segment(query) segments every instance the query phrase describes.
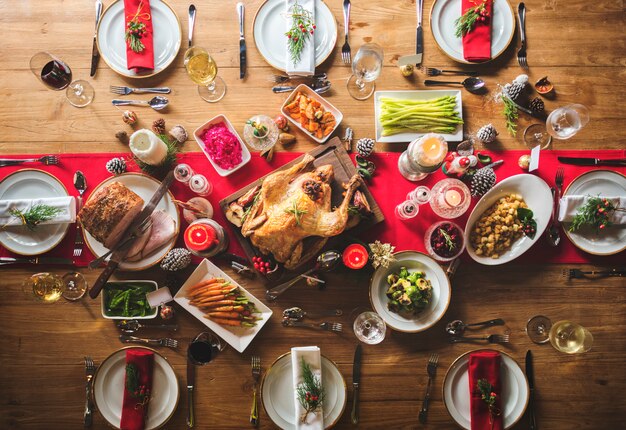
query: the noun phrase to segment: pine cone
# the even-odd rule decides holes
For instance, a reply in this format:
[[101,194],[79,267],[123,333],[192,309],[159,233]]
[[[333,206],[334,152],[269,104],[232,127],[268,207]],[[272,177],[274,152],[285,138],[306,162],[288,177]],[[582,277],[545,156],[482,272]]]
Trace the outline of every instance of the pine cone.
[[504,90],[508,97],[512,100],[516,100],[523,92],[525,90],[526,84],[514,81],[513,83],[504,86]]
[[529,107],[532,112],[536,113],[540,113],[544,111],[545,107],[545,105],[542,99],[538,97],[536,97],[530,101]]
[[191,252],[184,248],[175,248],[170,251],[166,255],[161,262],[160,267],[164,270],[172,272],[178,271],[186,268],[191,262]]
[[477,138],[485,143],[490,143],[494,141],[498,135],[498,132],[492,124],[487,124],[479,129],[477,133]]
[[356,147],[358,154],[365,158],[370,156],[372,153],[374,149],[374,145],[375,143],[373,139],[369,138],[361,138],[357,143]]
[[161,135],[166,133],[165,122],[166,121],[162,118],[158,118],[160,119],[155,120],[152,125],[152,129],[157,135]]
[[110,160],[106,163],[106,170],[110,173],[115,175],[119,175],[126,172],[127,167],[124,159],[120,157],[121,158],[114,158]]
[[491,167],[484,167],[476,171],[471,180],[470,187],[471,195],[477,197],[484,195],[488,191],[495,185],[496,181],[496,175],[494,171]]

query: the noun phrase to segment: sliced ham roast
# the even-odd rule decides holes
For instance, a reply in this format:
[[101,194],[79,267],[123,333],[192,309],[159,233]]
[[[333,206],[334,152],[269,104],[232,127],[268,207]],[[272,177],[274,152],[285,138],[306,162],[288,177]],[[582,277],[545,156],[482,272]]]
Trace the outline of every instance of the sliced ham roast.
[[141,254],[143,249],[150,238],[151,233],[152,229],[152,224],[143,232],[143,234],[137,238],[131,247],[127,255],[126,260],[131,261],[137,261],[141,259]]
[[146,240],[146,237],[141,237],[132,245],[135,249],[135,245],[139,246],[139,242],[143,241],[142,249],[131,256],[126,258],[127,261],[136,262],[148,256],[171,241],[176,235],[176,222],[169,214],[161,210],[158,210],[153,212],[151,216],[152,220],[152,226]]
[[94,193],[84,205],[78,216],[85,229],[97,240],[110,249],[117,244],[124,232],[143,207],[144,200],[120,182],[112,182]]

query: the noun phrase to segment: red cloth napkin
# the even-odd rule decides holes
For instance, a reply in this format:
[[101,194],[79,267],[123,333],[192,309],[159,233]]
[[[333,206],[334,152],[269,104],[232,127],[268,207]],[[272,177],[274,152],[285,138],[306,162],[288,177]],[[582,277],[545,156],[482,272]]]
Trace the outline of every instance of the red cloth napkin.
[[[141,401],[126,389],[127,381],[125,385],[120,426],[120,430],[143,430],[144,428],[148,404],[144,406],[137,406]],[[126,364],[134,364],[137,368],[139,376],[139,384],[148,390],[152,389],[154,354],[152,351],[141,349],[130,349],[126,351]]]
[[[493,14],[492,0],[487,0],[485,4],[488,15],[486,22],[476,22],[474,28],[463,37],[463,53],[466,60],[472,62],[483,62],[491,59],[491,34]],[[473,8],[481,4],[481,1],[471,0],[462,0],[461,5],[461,14],[464,14],[467,9]]]
[[126,42],[127,68],[136,72],[146,69],[150,70],[154,68],[153,28],[152,23],[152,18],[150,4],[150,0],[124,0],[125,27],[124,30],[126,32],[128,23],[136,17],[139,22],[145,24],[145,32],[141,38],[144,48],[141,52],[137,53],[132,50],[128,42]]
[[503,430],[503,418],[502,413],[496,414],[493,418],[493,425],[492,427],[488,404],[482,399],[480,390],[476,387],[479,379],[486,379],[492,386],[493,392],[497,394],[495,405],[496,411],[501,411],[501,396],[502,390],[500,376],[501,354],[496,351],[480,351],[470,354],[469,360],[469,379],[471,423],[471,430]]

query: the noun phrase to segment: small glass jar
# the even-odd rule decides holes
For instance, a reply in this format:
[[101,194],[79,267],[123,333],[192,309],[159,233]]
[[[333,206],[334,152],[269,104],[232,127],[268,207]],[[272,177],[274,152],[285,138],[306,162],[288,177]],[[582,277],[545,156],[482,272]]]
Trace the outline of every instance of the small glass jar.
[[204,175],[200,174],[194,174],[189,180],[188,184],[191,190],[195,193],[201,196],[207,196],[211,194],[213,190],[213,185]]
[[184,184],[188,184],[190,180],[194,175],[194,170],[187,164],[181,163],[176,166],[174,170],[174,176],[176,180]]
[[277,143],[279,134],[278,128],[272,118],[264,115],[256,115],[248,120],[244,128],[244,140],[252,149],[261,152],[263,152],[273,147]]
[[[229,239],[223,227],[218,223],[212,219],[206,218],[202,218],[191,223],[187,228],[184,235],[185,244],[187,249],[194,255],[202,257],[212,257],[226,250],[229,244]],[[202,234],[202,230],[206,230],[207,236],[214,235],[215,239],[209,243],[204,244],[200,243],[193,237],[194,232]],[[195,231],[199,229],[201,231]]]
[[439,216],[446,219],[452,219],[457,218],[464,214],[469,208],[471,201],[471,194],[469,188],[461,181],[457,179],[449,178],[437,182],[431,191],[431,195],[430,204],[433,211]]
[[398,218],[402,220],[406,220],[414,218],[419,212],[419,205],[412,200],[407,200],[403,202],[396,206],[395,210],[395,214]]
[[425,233],[424,240],[425,247],[429,255],[439,262],[447,262],[456,258],[462,254],[465,248],[464,230],[457,224],[450,221],[439,221],[430,226]]

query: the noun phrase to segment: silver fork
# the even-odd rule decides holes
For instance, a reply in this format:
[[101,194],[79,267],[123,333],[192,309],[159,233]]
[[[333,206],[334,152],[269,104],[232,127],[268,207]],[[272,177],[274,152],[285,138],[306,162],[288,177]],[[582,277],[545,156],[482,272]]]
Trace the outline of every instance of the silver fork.
[[250,422],[254,427],[258,426],[259,422],[258,408],[257,395],[258,384],[260,377],[261,373],[260,356],[252,356],[251,363],[252,371],[252,375],[254,379],[253,392],[253,401],[250,416]]
[[92,426],[93,416],[93,402],[91,396],[91,388],[93,376],[95,372],[95,365],[92,358],[86,355],[84,358],[85,363],[86,385],[86,401],[84,415],[84,427],[86,428]]
[[426,418],[428,409],[428,405],[430,396],[430,388],[433,380],[435,376],[439,356],[434,352],[430,357],[427,365],[428,381],[426,391],[421,410],[420,410],[418,418],[420,423],[424,424],[426,422]]
[[342,324],[340,323],[323,322],[320,324],[311,324],[298,321],[295,321],[287,319],[283,319],[282,325],[286,327],[303,327],[316,329],[320,330],[338,332],[342,332]]
[[450,338],[450,343],[456,343],[468,341],[470,342],[481,341],[488,341],[488,343],[509,343],[511,337],[507,334],[503,335],[492,334],[492,335],[481,337],[462,337],[458,336]]
[[[91,269],[95,269],[99,267],[106,259],[108,257],[114,252],[124,246],[129,242],[135,240],[138,236],[130,236],[123,240],[107,252],[101,256],[91,261],[87,266]],[[146,231],[152,224],[152,217],[145,220],[140,226],[141,228],[140,235]]]
[[342,48],[342,59],[345,64],[351,64],[351,49],[348,41],[349,35],[349,29],[350,13],[351,5],[350,0],[344,0],[343,3],[344,28],[345,30],[345,42]]
[[168,94],[172,91],[169,87],[151,88],[135,88],[123,86],[118,86],[110,85],[110,92],[116,94],[122,95],[137,94],[151,93],[164,94]]
[[127,343],[138,343],[142,344],[162,346],[174,349],[178,348],[178,342],[176,339],[168,338],[151,339],[147,338],[139,338],[139,337],[122,334],[119,337],[122,342]]
[[471,76],[478,76],[478,72],[476,71],[451,70],[445,70],[434,68],[424,67],[423,69],[424,73],[428,76],[437,76],[441,75],[445,73],[451,74]]
[[527,59],[526,54],[526,47],[525,24],[525,14],[526,12],[525,5],[522,1],[518,6],[519,25],[520,35],[520,39],[521,45],[517,55],[519,65],[524,69],[528,69]]
[[46,155],[39,158],[21,159],[0,159],[0,167],[18,165],[23,163],[34,162],[40,162],[46,165],[58,165],[60,160],[58,156],[54,155]]
[[[569,280],[572,279],[582,279],[588,277],[585,275],[600,276],[614,276],[621,277],[626,276],[626,270],[613,269],[596,271],[596,270],[589,271],[585,271],[578,269],[562,269],[562,278]],[[589,279],[595,279],[594,277]]]

